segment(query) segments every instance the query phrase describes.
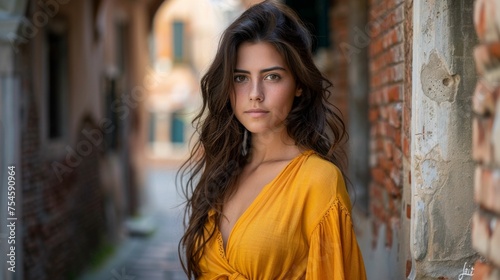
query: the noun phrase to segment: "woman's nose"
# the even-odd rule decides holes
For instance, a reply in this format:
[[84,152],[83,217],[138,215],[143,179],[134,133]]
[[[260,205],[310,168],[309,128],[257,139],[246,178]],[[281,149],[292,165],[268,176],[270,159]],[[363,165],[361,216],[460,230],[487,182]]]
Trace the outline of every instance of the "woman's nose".
[[262,102],[264,99],[263,85],[259,82],[254,82],[252,86],[251,91],[249,95],[250,100]]

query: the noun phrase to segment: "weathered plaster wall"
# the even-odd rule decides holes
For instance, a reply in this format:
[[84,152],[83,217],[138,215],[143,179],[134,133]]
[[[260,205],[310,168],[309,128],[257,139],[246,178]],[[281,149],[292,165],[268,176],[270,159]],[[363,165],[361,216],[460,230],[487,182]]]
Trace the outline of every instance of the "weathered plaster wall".
[[472,1],[437,1],[414,1],[413,82],[411,136],[411,157],[413,169],[411,174],[412,192],[411,248],[413,263],[410,279],[433,279],[439,277],[448,277],[454,279],[461,273],[465,262],[472,263],[476,256],[471,247],[471,218],[474,207],[471,199],[473,192],[473,162],[470,155],[471,147],[471,110],[470,93],[473,89],[476,81],[472,51],[476,41],[472,21]]

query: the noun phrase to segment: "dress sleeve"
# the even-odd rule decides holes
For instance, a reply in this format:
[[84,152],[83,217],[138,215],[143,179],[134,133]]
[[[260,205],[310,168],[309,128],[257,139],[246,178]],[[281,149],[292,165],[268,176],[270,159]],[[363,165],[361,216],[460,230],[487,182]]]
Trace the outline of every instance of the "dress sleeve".
[[350,280],[365,280],[366,276],[364,264],[361,252],[358,246],[356,238],[353,229],[351,217],[349,212],[337,198],[332,202],[330,207],[311,234],[306,275],[306,280],[321,279],[332,279],[339,280],[343,279]]

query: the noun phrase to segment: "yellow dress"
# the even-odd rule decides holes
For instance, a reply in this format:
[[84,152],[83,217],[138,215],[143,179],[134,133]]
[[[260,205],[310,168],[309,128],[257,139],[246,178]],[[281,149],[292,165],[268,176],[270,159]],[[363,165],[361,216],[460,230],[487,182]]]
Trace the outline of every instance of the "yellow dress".
[[[312,151],[307,151],[293,159],[280,173],[276,178],[265,186],[257,197],[236,222],[228,238],[226,249],[224,247],[220,231],[216,230],[216,236],[207,243],[200,264],[203,274],[199,279],[219,280],[226,279],[264,279],[344,279],[361,280],[366,279],[364,264],[353,230],[351,218],[351,205],[341,173],[335,165],[321,158]],[[208,230],[215,226],[214,210],[209,212]]]

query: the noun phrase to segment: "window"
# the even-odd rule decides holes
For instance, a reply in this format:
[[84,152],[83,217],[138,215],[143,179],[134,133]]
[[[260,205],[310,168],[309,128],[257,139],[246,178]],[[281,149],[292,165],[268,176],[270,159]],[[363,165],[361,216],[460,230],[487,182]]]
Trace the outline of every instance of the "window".
[[173,57],[174,62],[182,62],[185,60],[184,53],[184,23],[180,21],[174,21],[173,26]]
[[105,83],[106,109],[106,117],[109,122],[110,131],[105,134],[106,148],[111,151],[118,149],[119,145],[119,133],[121,126],[119,122],[119,118],[117,113],[119,108],[124,105],[117,102],[119,100],[116,88],[117,83],[115,79],[106,78]]
[[184,143],[184,122],[182,118],[182,114],[179,112],[173,112],[171,120],[172,120],[171,127],[171,142],[174,144],[180,144]]
[[67,109],[65,105],[66,98],[68,94],[68,87],[67,83],[68,79],[68,53],[67,34],[59,28],[57,30],[49,28],[49,29],[46,35],[47,50],[46,55],[47,80],[46,87],[46,107],[47,129],[47,135],[49,139],[54,140],[63,138],[65,133],[65,113]]
[[156,134],[157,118],[156,114],[152,112],[152,113],[148,114],[150,115],[149,124],[149,143],[154,143],[156,138]]

